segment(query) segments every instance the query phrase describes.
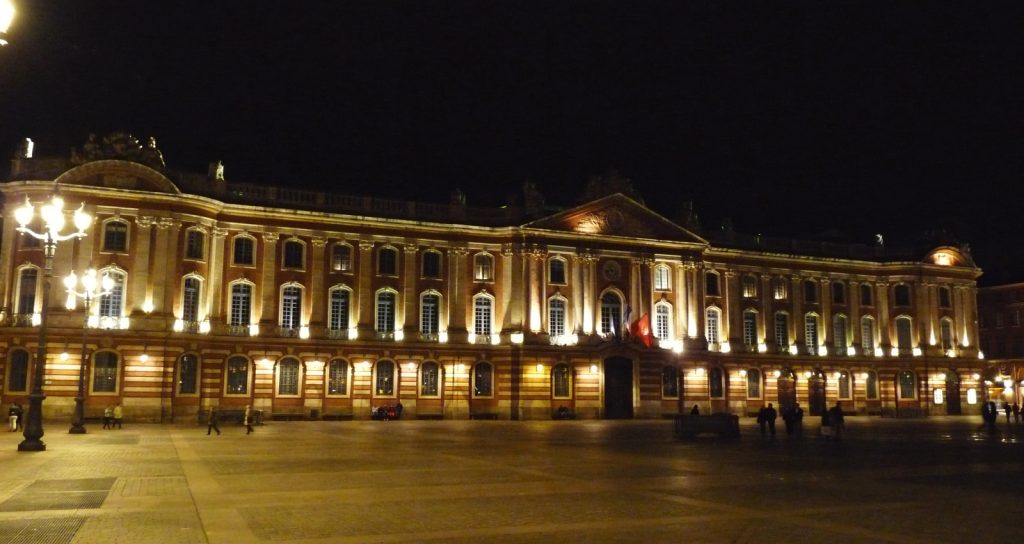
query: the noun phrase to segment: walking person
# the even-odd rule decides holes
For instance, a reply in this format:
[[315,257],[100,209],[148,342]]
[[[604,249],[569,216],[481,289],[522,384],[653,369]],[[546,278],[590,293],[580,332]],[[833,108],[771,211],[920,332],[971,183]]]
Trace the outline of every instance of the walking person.
[[102,429],[111,429],[113,418],[114,410],[113,412],[113,407],[108,405],[104,408],[103,417],[103,422]]
[[122,429],[123,415],[123,408],[119,402],[113,409],[112,416],[113,414],[113,423],[118,429]]
[[15,403],[12,402],[9,408],[9,432],[16,432],[18,428],[18,418]]
[[244,423],[247,429],[246,435],[250,434],[254,432],[252,425],[252,409],[251,405],[247,405],[245,410],[244,417]]
[[1006,401],[1004,401],[1003,404],[1003,410],[1004,410],[1007,423],[1009,425],[1011,421],[1011,408],[1010,404]]
[[767,407],[763,407],[759,411],[757,417],[757,421],[762,438],[766,437],[767,423]]
[[845,419],[841,407],[840,402],[837,401],[834,407],[829,410],[829,419],[833,432],[833,436],[836,441],[841,439],[845,429]]
[[766,421],[771,438],[775,438],[776,435],[775,424],[778,415],[772,403],[768,403],[767,408],[766,417]]
[[1020,407],[1018,403],[1014,402],[1012,406],[1012,408],[1014,423],[1019,423],[1020,419]]
[[783,409],[782,414],[782,418],[784,422],[786,433],[788,436],[792,436],[795,431],[793,423],[794,415],[794,410],[792,406],[790,406]]
[[209,411],[207,419],[208,426],[207,435],[211,435],[211,431],[216,431],[217,435],[222,434],[217,424],[218,419],[219,415],[218,410],[216,406],[212,406]]
[[795,402],[793,409],[793,425],[796,436],[802,436],[802,422],[804,415],[804,411],[800,406],[798,402]]
[[998,416],[998,410],[994,401],[988,401],[983,404],[982,414],[984,425],[987,429],[989,434],[996,434],[996,423]]

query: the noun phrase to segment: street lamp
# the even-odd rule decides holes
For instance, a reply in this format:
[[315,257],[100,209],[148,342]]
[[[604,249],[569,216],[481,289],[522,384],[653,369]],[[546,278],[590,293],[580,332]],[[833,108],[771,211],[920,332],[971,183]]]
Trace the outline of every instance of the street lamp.
[[[89,324],[91,302],[96,298],[110,294],[114,286],[114,280],[106,272],[98,282],[97,279],[97,270],[89,269],[79,278],[73,270],[65,277],[63,282],[68,294],[66,306],[67,310],[74,310],[77,298],[82,298],[84,303],[85,315],[82,334],[82,344],[79,374],[78,393],[75,399],[75,406],[70,434],[83,434],[87,432],[83,424],[84,420],[84,389],[87,354],[87,336]],[[82,291],[75,290],[80,282]]]
[[16,10],[12,1],[10,0],[0,0],[0,46],[7,45],[6,34],[13,20],[16,13]]
[[42,390],[45,369],[47,320],[49,305],[49,296],[53,259],[58,242],[86,236],[85,230],[92,224],[92,217],[84,211],[84,204],[75,211],[73,222],[77,231],[64,235],[59,233],[65,227],[64,202],[60,196],[54,195],[48,203],[42,205],[39,210],[39,215],[45,227],[42,233],[32,230],[28,225],[36,218],[36,208],[27,198],[24,205],[15,210],[15,218],[18,224],[17,231],[43,241],[44,255],[44,275],[38,344],[33,376],[32,390],[29,399],[30,403],[24,435],[25,439],[18,446],[18,451],[43,451],[47,448],[40,438],[44,435],[42,424],[42,402],[45,397]]

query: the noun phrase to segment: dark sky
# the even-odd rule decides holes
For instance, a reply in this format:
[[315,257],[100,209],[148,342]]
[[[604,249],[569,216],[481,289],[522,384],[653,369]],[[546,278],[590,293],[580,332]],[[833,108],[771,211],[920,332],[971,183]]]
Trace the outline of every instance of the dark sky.
[[675,218],[683,201],[693,199],[706,227],[729,215],[739,231],[807,237],[837,229],[851,240],[869,242],[877,231],[891,242],[913,238],[926,229],[947,228],[970,243],[989,283],[1024,278],[1024,253],[1018,246],[1024,122],[1024,5],[981,2],[620,2],[428,1],[158,2],[17,0],[21,11],[0,58],[0,148],[12,151],[21,137],[31,136],[39,154],[65,153],[89,134],[123,130],[157,137],[170,167],[204,172],[209,160],[223,159],[228,180],[321,188],[348,193],[441,201],[457,186],[466,192],[470,204],[499,204],[527,178],[534,179],[551,204],[575,203],[588,177],[614,168],[632,180],[651,208]]

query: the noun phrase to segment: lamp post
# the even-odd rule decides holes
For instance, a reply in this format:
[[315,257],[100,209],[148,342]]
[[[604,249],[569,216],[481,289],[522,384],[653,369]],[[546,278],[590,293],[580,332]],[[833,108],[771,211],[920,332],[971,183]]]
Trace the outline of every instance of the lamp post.
[[[101,279],[97,281],[97,270],[89,269],[79,278],[73,271],[66,276],[63,281],[68,293],[66,308],[74,311],[77,298],[83,298],[85,313],[82,334],[82,344],[79,375],[78,391],[75,401],[75,405],[70,434],[87,434],[84,425],[84,406],[85,394],[84,390],[87,353],[87,336],[89,324],[91,301],[99,297],[110,294],[114,286],[114,280],[108,274],[104,274]],[[76,287],[81,284],[82,290],[77,292]]]
[[46,349],[47,318],[49,310],[49,296],[53,259],[58,242],[84,237],[85,231],[92,223],[92,217],[84,211],[84,204],[74,212],[74,226],[78,231],[63,235],[59,233],[65,226],[63,199],[55,194],[49,202],[40,207],[39,214],[44,226],[43,232],[36,232],[28,226],[36,216],[36,208],[27,198],[24,205],[15,210],[15,218],[18,224],[17,231],[43,241],[44,255],[44,276],[37,352],[35,360],[32,388],[29,398],[30,403],[24,435],[25,439],[18,446],[18,451],[43,451],[47,448],[41,439],[44,433],[42,426],[42,402],[45,397],[42,391],[45,369]]
[[16,14],[16,10],[12,0],[0,0],[0,47],[7,45],[6,34]]

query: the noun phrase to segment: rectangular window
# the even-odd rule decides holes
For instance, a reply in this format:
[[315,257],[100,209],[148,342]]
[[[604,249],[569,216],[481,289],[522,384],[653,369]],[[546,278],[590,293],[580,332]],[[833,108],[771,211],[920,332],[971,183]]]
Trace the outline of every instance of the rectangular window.
[[425,396],[434,397],[439,395],[439,369],[436,363],[424,363],[421,368],[421,387],[420,392],[421,396]]
[[329,329],[337,331],[348,329],[349,319],[350,292],[345,289],[336,289],[331,292]]
[[940,321],[940,336],[942,349],[948,350],[953,348],[953,328],[952,321],[948,319],[944,319]]
[[332,247],[331,261],[332,271],[337,272],[347,272],[351,271],[351,249],[349,246],[342,244],[337,244]]
[[905,350],[912,348],[912,323],[910,318],[904,317],[896,318],[896,326],[898,349]]
[[128,224],[120,221],[111,221],[105,225],[104,234],[104,241],[103,250],[111,252],[124,252],[127,248],[127,240]]
[[251,286],[247,284],[233,284],[232,289],[230,316],[230,325],[235,326],[247,326],[250,324],[251,312]]
[[299,363],[293,360],[280,363],[278,371],[278,395],[297,395],[299,386]]
[[865,354],[869,354],[873,350],[875,345],[874,338],[874,323],[872,319],[864,318],[861,322],[861,346]]
[[424,334],[433,335],[438,333],[439,295],[424,295],[421,300],[421,328],[420,332]]
[[717,273],[708,272],[705,276],[705,286],[706,292],[704,293],[708,296],[720,296],[719,281],[719,277]]
[[656,305],[656,311],[654,327],[654,336],[660,340],[666,340],[671,337],[670,328],[670,308],[664,304]]
[[671,286],[670,277],[670,267],[663,265],[655,266],[654,273],[654,286],[655,290],[666,291],[670,290]]
[[776,300],[785,300],[788,294],[786,281],[782,278],[776,278],[773,282],[773,298]]
[[204,237],[203,233],[197,230],[188,230],[186,237],[186,258],[193,259],[202,259],[204,252]]
[[21,271],[20,278],[18,296],[18,314],[24,315],[33,314],[35,310],[37,275],[37,271],[33,268],[26,268]]
[[200,296],[200,281],[195,277],[185,279],[183,291],[182,320],[189,323],[193,323],[198,321],[198,312]]
[[281,327],[287,329],[296,329],[300,328],[301,298],[302,291],[299,287],[290,286],[283,289],[282,293],[281,308]]
[[760,399],[762,395],[761,390],[761,374],[759,370],[753,369],[747,371],[747,395],[748,399]]
[[491,300],[483,296],[479,296],[475,299],[474,306],[474,331],[476,335],[491,336]]
[[[836,316],[833,320],[833,345],[839,350],[844,350],[847,346],[847,322],[845,316]],[[846,354],[844,352],[837,353],[840,355]]]
[[818,319],[816,315],[808,314],[805,318],[805,345],[809,348],[816,350],[818,343]]
[[101,352],[96,354],[94,358],[93,387],[93,391],[99,393],[113,393],[117,391],[118,368],[118,358],[116,354],[112,352]]
[[860,304],[864,306],[872,306],[873,303],[872,290],[871,286],[867,284],[861,284],[859,288],[860,290]]
[[873,372],[869,372],[865,381],[866,398],[873,400],[878,399],[879,395],[878,390],[878,386],[877,375]]
[[951,308],[951,299],[950,292],[949,288],[944,287],[940,287],[938,292],[939,304],[939,308]]
[[558,298],[549,300],[549,336],[558,337],[565,335],[565,301]]
[[383,275],[397,275],[397,251],[390,248],[382,248],[378,255],[378,274]]
[[848,372],[841,372],[838,381],[838,397],[841,399],[847,400],[852,398],[852,390],[850,376]]
[[904,371],[899,373],[899,383],[900,399],[911,399],[916,398],[916,390],[914,377],[912,373],[908,371]]
[[709,309],[706,313],[706,339],[709,344],[718,344],[720,340],[719,336],[719,312],[712,309]]
[[803,282],[804,294],[804,303],[817,303],[818,301],[817,285],[814,281],[808,280]]
[[347,395],[348,364],[344,361],[332,361],[329,368],[328,377],[328,394],[333,395]]
[[833,282],[832,285],[832,303],[841,305],[846,303],[846,298],[845,296],[846,292],[844,284],[840,282]]
[[911,298],[910,287],[907,285],[901,284],[894,287],[894,293],[895,305],[900,306],[909,306],[911,303]]
[[289,241],[285,243],[284,248],[283,267],[300,269],[304,267],[304,247],[302,243],[295,241]]
[[488,254],[479,254],[475,256],[474,263],[474,279],[478,281],[488,281],[492,279],[492,257]]
[[788,315],[783,313],[779,313],[775,315],[775,325],[774,329],[775,335],[775,342],[778,347],[786,347],[789,345],[788,328]]
[[239,237],[235,239],[234,248],[234,264],[237,265],[250,266],[254,264],[254,242],[251,238],[243,237]]
[[178,390],[179,394],[197,394],[197,383],[198,367],[199,361],[197,356],[192,354],[186,354],[181,357],[179,368],[179,386]]
[[99,316],[104,317],[120,319],[123,306],[124,276],[118,273],[113,273],[109,275],[115,284],[108,294],[99,296]]
[[743,313],[743,334],[744,344],[747,346],[754,346],[757,342],[757,314],[754,312],[748,311]]
[[395,294],[390,292],[385,292],[378,295],[377,304],[377,310],[376,331],[386,333],[393,332],[395,326],[394,322],[395,316]]
[[675,367],[669,366],[664,366],[662,374],[662,398],[678,398],[679,394],[679,386],[678,371]]
[[426,278],[437,279],[441,277],[441,254],[435,251],[428,251],[423,254],[423,276]]
[[249,365],[248,360],[243,357],[233,357],[227,361],[227,394],[243,395],[248,393],[248,369]]
[[558,258],[554,258],[549,261],[549,282],[552,284],[557,284],[562,285],[566,283],[566,270],[565,261]]
[[571,384],[570,371],[567,364],[557,364],[552,371],[552,380],[553,396],[557,398],[569,398],[571,395]]
[[757,280],[755,276],[749,275],[745,275],[743,278],[743,284],[742,291],[743,297],[748,298],[752,298],[757,296]]

